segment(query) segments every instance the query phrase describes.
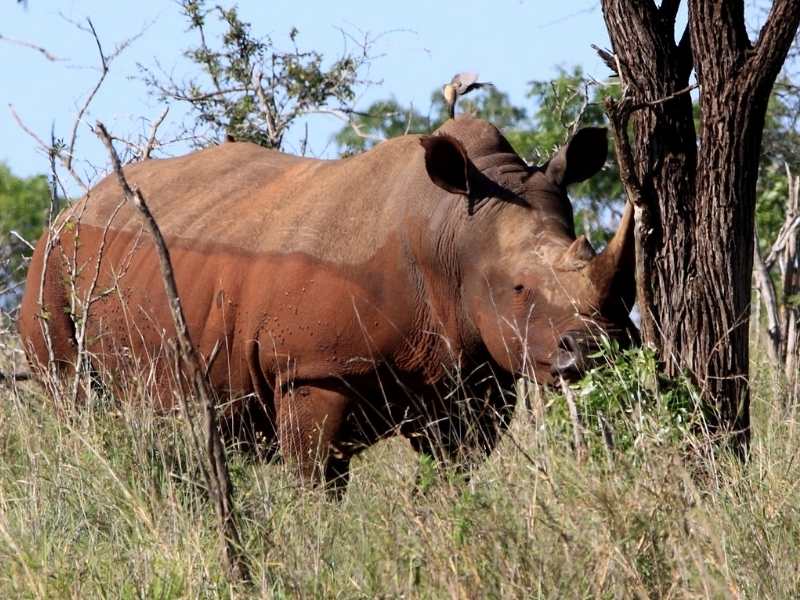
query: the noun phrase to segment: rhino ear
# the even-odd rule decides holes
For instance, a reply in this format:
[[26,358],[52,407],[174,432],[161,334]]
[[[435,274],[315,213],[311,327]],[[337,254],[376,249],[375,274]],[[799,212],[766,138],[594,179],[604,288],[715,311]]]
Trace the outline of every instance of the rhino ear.
[[556,154],[544,167],[547,176],[556,184],[564,188],[571,184],[587,179],[599,171],[605,163],[608,152],[607,132],[605,128],[591,127],[579,130],[564,147],[559,150]]
[[558,260],[556,266],[564,270],[579,270],[585,266],[596,256],[596,252],[584,234],[575,239],[572,243]]
[[449,192],[469,196],[470,192],[470,175],[472,167],[463,144],[458,140],[446,134],[423,136],[419,140],[425,151],[425,167],[430,178],[436,185]]

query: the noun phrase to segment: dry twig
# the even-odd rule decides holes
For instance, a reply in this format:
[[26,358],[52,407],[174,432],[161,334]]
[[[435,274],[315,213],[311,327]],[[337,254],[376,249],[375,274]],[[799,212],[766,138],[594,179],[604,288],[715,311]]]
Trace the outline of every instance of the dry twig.
[[156,137],[158,129],[161,125],[169,112],[169,107],[167,106],[153,124],[151,128],[151,133],[147,143],[142,154],[142,160],[147,160],[151,158],[151,154],[154,149],[158,145],[158,141]]
[[45,48],[23,40],[14,39],[0,34],[0,41],[4,41],[8,43],[33,49],[42,54],[48,61],[55,62],[65,61],[67,59],[60,58],[50,52]]
[[587,450],[583,432],[583,427],[580,420],[575,399],[575,394],[564,379],[560,377],[560,384],[562,391],[567,403],[570,417],[573,427],[573,440],[576,456],[579,462],[585,461]]

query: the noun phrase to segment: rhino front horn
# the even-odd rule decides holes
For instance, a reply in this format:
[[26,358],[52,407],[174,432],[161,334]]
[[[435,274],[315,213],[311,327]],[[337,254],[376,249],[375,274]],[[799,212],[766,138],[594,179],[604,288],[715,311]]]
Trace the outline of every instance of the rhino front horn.
[[601,302],[606,305],[619,303],[620,307],[627,312],[632,309],[636,296],[635,274],[634,211],[632,202],[627,201],[618,229],[603,252],[593,259],[591,265],[590,276],[599,293]]

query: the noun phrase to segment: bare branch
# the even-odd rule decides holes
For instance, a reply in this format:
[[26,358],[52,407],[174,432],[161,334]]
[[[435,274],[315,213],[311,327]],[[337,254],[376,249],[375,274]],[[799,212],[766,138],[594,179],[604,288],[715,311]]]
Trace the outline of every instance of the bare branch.
[[583,425],[581,424],[575,400],[575,394],[564,379],[560,377],[560,385],[567,404],[569,413],[573,428],[573,441],[576,457],[579,462],[583,462],[586,458],[587,450],[583,430]]
[[66,156],[65,168],[71,169],[75,146],[77,138],[78,127],[86,111],[102,85],[108,73],[108,64],[100,41],[91,19],[87,17],[87,21],[92,35],[95,40],[100,59],[101,69],[101,74],[98,80],[81,107],[74,121]]
[[17,113],[13,105],[9,104],[8,106],[13,118],[20,128],[34,140],[39,145],[40,149],[53,158],[57,158],[85,193],[89,191],[89,187],[82,177],[78,175],[70,160],[69,163],[61,151],[53,145],[45,143],[42,139],[25,124]]
[[789,218],[781,227],[775,241],[772,246],[768,255],[763,261],[767,270],[772,269],[780,254],[784,249],[788,241],[791,237],[800,227],[800,215],[789,215]]
[[12,236],[16,238],[22,242],[31,250],[35,250],[35,247],[18,232],[15,230],[10,230],[9,233]]
[[159,91],[166,96],[175,100],[191,103],[201,102],[234,94],[248,92],[249,88],[245,86],[236,86],[223,89],[218,89],[211,92],[199,94],[185,94],[175,89],[158,86]]
[[5,41],[5,42],[33,49],[39,52],[48,60],[52,62],[57,62],[64,61],[67,59],[60,58],[42,47],[26,41],[14,39],[0,34],[0,41]]
[[606,65],[615,75],[619,75],[618,70],[618,66],[616,58],[614,54],[610,51],[606,49],[601,48],[593,43],[591,46]]
[[[357,115],[365,116],[364,113],[357,113],[354,111],[350,111],[339,109],[329,109],[320,108],[307,111],[303,114],[324,114],[333,116],[347,123],[358,137],[369,140],[379,142],[386,139],[380,136],[364,132],[360,125],[351,117]],[[368,116],[375,116],[373,115],[365,115]]]
[[635,112],[644,108],[657,106],[663,104],[680,96],[689,93],[694,90],[700,88],[699,84],[695,83],[696,84],[691,84],[673,93],[657,99],[648,101],[644,101],[634,104],[630,108],[630,113]]
[[653,306],[652,290],[647,284],[647,278],[644,248],[650,244],[653,230],[651,204],[654,200],[647,197],[636,171],[633,153],[628,135],[628,123],[633,110],[629,97],[623,96],[619,102],[609,97],[606,101],[606,111],[616,146],[620,177],[629,202],[633,205],[635,222],[634,230],[635,236],[635,276],[637,301],[641,309],[641,328],[644,340],[654,340],[657,327],[649,307]]
[[167,106],[153,124],[151,130],[150,136],[142,154],[142,160],[147,160],[151,158],[151,154],[157,144],[157,138],[156,140],[157,131],[169,112],[169,107]]
[[270,101],[267,97],[261,84],[262,80],[262,73],[260,67],[256,67],[253,71],[252,76],[252,84],[255,90],[261,112],[264,118],[268,136],[271,141],[278,139],[275,122],[274,107],[274,95],[272,106],[270,105]]
[[620,176],[629,200],[636,206],[642,206],[645,202],[641,185],[636,173],[633,153],[627,133],[627,126],[633,110],[629,99],[624,97],[618,101],[610,98],[606,100],[606,110],[617,150],[617,155],[620,171]]
[[[567,126],[567,130],[570,136],[575,135],[580,127],[589,105],[590,96],[589,93],[589,82],[583,82],[583,100],[572,123]],[[577,91],[573,94],[573,98],[578,92]]]
[[33,139],[36,141],[40,148],[49,154],[51,146],[47,144],[21,120],[13,105],[9,103],[8,106],[13,118],[21,129]]

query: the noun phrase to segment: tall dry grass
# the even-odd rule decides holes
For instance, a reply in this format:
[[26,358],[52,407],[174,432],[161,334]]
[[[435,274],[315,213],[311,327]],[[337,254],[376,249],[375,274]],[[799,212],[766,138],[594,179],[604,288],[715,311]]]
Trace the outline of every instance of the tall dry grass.
[[[330,501],[320,489],[303,488],[289,468],[279,464],[261,464],[234,452],[230,457],[247,555],[253,567],[253,584],[233,588],[226,580],[216,535],[214,511],[203,489],[198,457],[191,453],[187,426],[181,418],[154,417],[141,403],[120,402],[117,398],[92,397],[88,406],[59,415],[35,383],[6,386],[0,392],[0,597],[129,597],[133,598],[256,597],[426,598],[635,597],[797,597],[800,593],[800,455],[796,407],[786,407],[767,364],[754,364],[753,445],[748,468],[723,453],[698,462],[696,449],[705,447],[692,418],[661,392],[653,394],[650,367],[630,361],[577,390],[576,397],[585,420],[587,451],[585,461],[576,460],[570,421],[560,396],[545,397],[539,409],[546,417],[536,422],[521,401],[509,434],[488,461],[473,472],[469,483],[445,473],[438,476],[400,439],[379,444],[356,461],[349,491],[341,502]],[[13,357],[13,339],[3,337],[0,369],[7,370]],[[630,391],[626,401],[617,404],[601,395],[616,385]],[[612,431],[613,448],[599,425],[602,416]]]

